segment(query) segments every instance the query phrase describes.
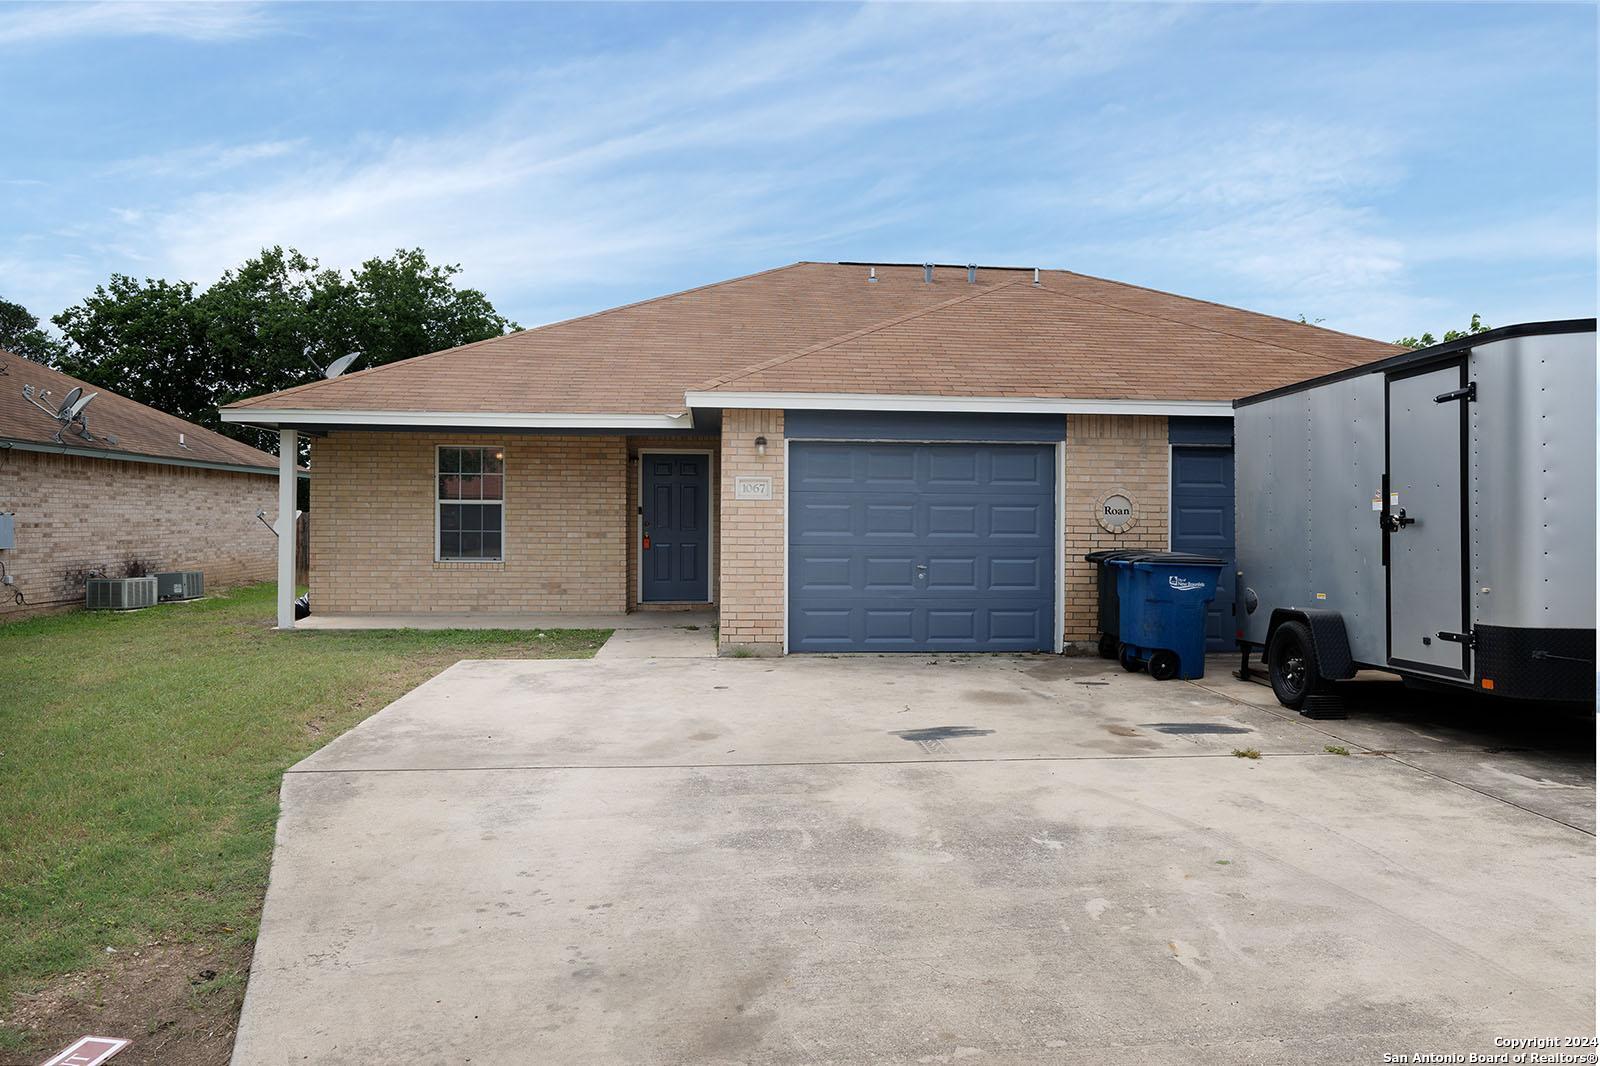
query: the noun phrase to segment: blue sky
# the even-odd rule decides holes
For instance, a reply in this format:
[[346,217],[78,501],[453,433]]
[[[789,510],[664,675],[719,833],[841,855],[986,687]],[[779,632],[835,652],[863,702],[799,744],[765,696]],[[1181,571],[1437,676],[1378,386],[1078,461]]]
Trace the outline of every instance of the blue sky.
[[714,5],[87,5],[0,5],[0,46],[7,61],[0,101],[0,293],[49,317],[115,272],[207,281],[268,243],[291,244],[338,267],[409,245],[454,263],[505,312],[528,326],[801,259],[975,262],[1074,269],[1380,337],[1459,326],[1475,311],[1494,324],[1596,313],[1596,7],[1589,5]]

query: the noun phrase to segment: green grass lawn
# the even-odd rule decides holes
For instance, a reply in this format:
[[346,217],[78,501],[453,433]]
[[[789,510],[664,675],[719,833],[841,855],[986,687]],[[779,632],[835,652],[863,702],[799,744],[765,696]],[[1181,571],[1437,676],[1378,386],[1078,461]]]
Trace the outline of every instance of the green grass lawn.
[[[253,939],[269,868],[281,774],[287,767],[460,658],[590,658],[610,633],[596,630],[273,632],[274,587],[267,583],[190,604],[167,605],[129,614],[80,612],[0,626],[0,1015],[17,993],[40,987],[55,976],[103,965],[107,949],[167,940],[206,939],[242,950]],[[0,1030],[0,1047],[21,1047],[22,1033]]]

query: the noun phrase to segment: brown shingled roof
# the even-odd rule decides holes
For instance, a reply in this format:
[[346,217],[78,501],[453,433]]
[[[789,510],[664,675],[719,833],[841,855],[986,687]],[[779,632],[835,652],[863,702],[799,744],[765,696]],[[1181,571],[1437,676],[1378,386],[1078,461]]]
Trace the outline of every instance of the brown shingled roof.
[[[278,458],[228,437],[0,349],[0,449],[6,441],[52,446],[65,446],[105,452],[112,459],[118,455],[139,456],[185,462],[245,466],[275,472]],[[73,429],[63,433],[60,443],[52,439],[61,424],[23,397],[23,385],[32,385],[36,394],[48,390],[51,395],[42,402],[55,408],[75,386],[99,394],[85,411],[94,440],[86,440]],[[184,434],[184,446],[179,445],[179,433]],[[114,445],[107,437],[116,437]]]
[[685,391],[836,392],[1105,399],[1225,400],[1394,354],[1392,345],[1228,307],[1063,271],[1042,271],[1038,288],[1027,270],[982,267],[971,285],[965,268],[940,267],[926,284],[921,266],[882,265],[869,283],[867,265],[801,263],[239,402],[235,409],[636,414],[682,413]]

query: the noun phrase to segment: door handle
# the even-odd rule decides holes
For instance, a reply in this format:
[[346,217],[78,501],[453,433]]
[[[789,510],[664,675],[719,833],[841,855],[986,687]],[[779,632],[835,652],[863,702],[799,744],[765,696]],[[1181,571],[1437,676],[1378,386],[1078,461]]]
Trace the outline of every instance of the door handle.
[[1416,519],[1408,517],[1404,508],[1400,508],[1398,511],[1388,514],[1386,528],[1391,533],[1400,531],[1404,527],[1411,524],[1415,524]]

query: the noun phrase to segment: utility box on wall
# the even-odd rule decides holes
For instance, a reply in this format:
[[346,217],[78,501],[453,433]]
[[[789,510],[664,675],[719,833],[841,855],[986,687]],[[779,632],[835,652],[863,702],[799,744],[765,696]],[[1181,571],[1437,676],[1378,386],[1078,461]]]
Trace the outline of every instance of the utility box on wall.
[[13,512],[0,512],[0,550],[9,550],[15,548],[15,517]]

